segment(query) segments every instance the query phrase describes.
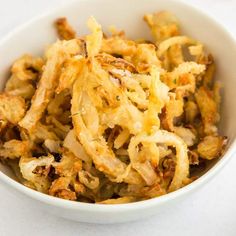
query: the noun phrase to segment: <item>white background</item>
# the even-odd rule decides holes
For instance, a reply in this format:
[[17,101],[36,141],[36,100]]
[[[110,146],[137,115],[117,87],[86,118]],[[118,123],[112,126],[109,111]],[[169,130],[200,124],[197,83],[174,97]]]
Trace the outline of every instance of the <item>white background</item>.
[[[50,236],[70,235],[97,236],[111,236],[133,235],[140,236],[145,235],[172,236],[185,235],[198,236],[202,235],[213,236],[231,236],[236,235],[236,156],[234,156],[227,165],[212,181],[192,195],[186,200],[174,206],[169,207],[160,215],[138,222],[114,225],[96,225],[73,222],[52,216],[39,210],[24,197],[17,197],[3,186],[0,186],[0,236],[9,236],[13,235],[22,236],[29,235],[35,236],[39,235]],[[51,9],[67,1],[65,0],[0,0],[0,39],[14,28],[35,16]],[[218,20],[236,37],[236,0],[185,0],[202,9]],[[0,60],[4,60],[4,55],[1,55]]]

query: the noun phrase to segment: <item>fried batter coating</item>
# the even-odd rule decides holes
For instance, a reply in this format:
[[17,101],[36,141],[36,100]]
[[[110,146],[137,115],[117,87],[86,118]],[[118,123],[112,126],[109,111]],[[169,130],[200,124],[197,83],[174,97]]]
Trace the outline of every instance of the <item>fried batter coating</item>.
[[55,25],[57,30],[58,36],[59,34],[60,39],[66,40],[70,40],[75,38],[76,37],[76,33],[72,27],[71,27],[66,18],[62,17],[64,18],[60,18],[55,21]]

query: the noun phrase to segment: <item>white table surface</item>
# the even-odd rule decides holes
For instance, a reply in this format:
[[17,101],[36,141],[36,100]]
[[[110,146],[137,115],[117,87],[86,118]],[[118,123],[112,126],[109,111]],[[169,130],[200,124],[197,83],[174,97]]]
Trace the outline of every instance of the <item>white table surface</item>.
[[[199,236],[203,235],[212,236],[232,236],[236,235],[236,155],[230,161],[224,169],[209,183],[186,200],[168,209],[161,215],[138,222],[114,225],[100,225],[79,223],[70,221],[55,217],[39,210],[24,197],[19,198],[12,193],[5,186],[0,186],[0,236],[9,236],[13,235],[22,236],[30,235],[34,236],[41,235],[58,236],[62,235],[105,236],[111,236],[133,235],[140,236],[144,235],[173,236],[183,235]],[[62,3],[66,2],[66,0],[0,0],[0,39],[7,33],[17,26],[25,22],[31,18]],[[185,0],[193,4],[206,11],[224,25],[236,38],[236,0]]]

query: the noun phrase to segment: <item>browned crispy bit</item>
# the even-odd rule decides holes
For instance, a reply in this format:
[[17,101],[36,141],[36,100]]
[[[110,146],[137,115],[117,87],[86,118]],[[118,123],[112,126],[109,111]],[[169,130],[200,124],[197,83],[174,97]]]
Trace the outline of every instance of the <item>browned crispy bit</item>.
[[158,44],[159,43],[166,39],[174,36],[179,35],[179,26],[177,18],[172,14],[170,12],[164,11],[163,11],[156,13],[152,14],[148,14],[144,16],[144,21],[147,23],[151,30],[152,34]]
[[55,196],[61,198],[69,200],[76,200],[76,193],[69,189],[70,179],[70,178],[65,177],[61,177],[53,181],[53,182],[49,190],[49,195]]
[[5,158],[13,159],[20,158],[20,157],[25,155],[29,152],[30,148],[29,142],[27,141],[21,141],[12,139],[12,140],[9,141],[4,143],[0,148],[0,157]]
[[86,190],[85,186],[78,181],[74,181],[73,183],[73,187],[76,193],[79,194],[83,194],[87,191]]
[[169,157],[168,157],[163,161],[162,165],[163,165],[164,172],[163,170],[163,178],[173,177],[175,172],[175,166],[176,164],[173,158]]
[[76,200],[76,196],[75,192],[70,191],[72,190],[65,189],[63,189],[57,192],[57,197],[68,200]]
[[165,110],[165,115],[164,115],[162,120],[162,124],[164,128],[165,129],[170,130],[172,131],[175,125],[174,122],[176,120],[173,120],[177,117],[181,116],[183,112],[183,103],[182,99],[177,100],[177,99],[172,98],[166,105]]
[[76,37],[76,33],[74,29],[72,27],[68,22],[66,18],[62,17],[64,18],[60,18],[56,20],[55,25],[57,30],[58,36],[59,34],[60,39],[68,40],[72,39]]
[[111,38],[103,39],[103,41],[101,51],[110,54],[116,54],[122,56],[133,56],[136,51],[136,44],[134,41],[125,39],[118,37],[109,37]]
[[138,43],[136,52],[132,58],[132,61],[139,73],[145,73],[149,71],[151,66],[156,65],[157,67],[161,67],[161,64],[158,58],[157,59],[156,49],[155,45],[142,43],[143,44],[139,44]]
[[80,171],[81,171],[82,167],[82,163],[80,159],[77,157],[71,152],[63,150],[62,157],[59,163],[57,163],[54,165],[56,173],[57,174],[60,176],[69,177],[73,176],[74,175]]
[[212,55],[210,54],[203,53],[196,59],[198,60],[196,60],[198,64],[203,64],[208,66],[212,64],[214,64],[214,59]]
[[195,95],[196,100],[201,114],[204,126],[204,133],[207,135],[213,134],[217,133],[217,129],[216,124],[219,120],[219,116],[217,108],[217,105],[214,99],[213,95],[211,91],[204,87],[202,87],[198,89]]
[[50,171],[50,166],[37,166],[32,172],[32,173],[37,175],[38,176],[43,176],[47,177]]
[[101,53],[96,56],[96,58],[103,67],[107,67],[112,66],[118,69],[127,70],[134,73],[135,72],[136,72],[135,66],[131,63],[121,58],[117,58],[105,53]]
[[22,97],[18,96],[8,95],[7,93],[4,93],[0,94],[0,119],[5,120],[13,124],[17,124],[23,117],[25,113],[26,109],[25,101]]
[[43,59],[39,57],[35,58],[30,55],[28,55],[26,54],[16,60],[13,65],[11,69],[12,74],[14,74],[18,79],[22,81],[33,80],[37,79],[42,71],[42,66],[43,68],[44,63]]
[[6,120],[2,118],[0,118],[0,132],[3,132],[7,126],[8,123],[7,120]]
[[187,123],[194,123],[195,118],[196,118],[199,113],[199,110],[197,104],[193,101],[187,101],[184,106],[186,107],[184,107],[185,109],[184,108],[185,114],[185,119]]
[[211,64],[207,66],[206,72],[204,76],[203,77],[203,85],[206,87],[211,87],[213,79],[214,79],[215,68],[215,64],[213,63],[211,63]]
[[199,163],[199,157],[198,153],[194,150],[190,150],[188,151],[189,163],[191,165],[198,165]]
[[227,140],[225,137],[219,136],[207,136],[198,144],[197,151],[201,158],[209,160],[211,160],[220,156],[227,142]]
[[23,98],[27,101],[27,100],[31,100],[35,92],[35,87],[37,86],[33,83],[37,81],[35,80],[32,84],[32,80],[22,80],[17,77],[16,74],[12,74],[12,75],[8,80],[6,83],[4,91],[8,93],[10,95],[19,96]]

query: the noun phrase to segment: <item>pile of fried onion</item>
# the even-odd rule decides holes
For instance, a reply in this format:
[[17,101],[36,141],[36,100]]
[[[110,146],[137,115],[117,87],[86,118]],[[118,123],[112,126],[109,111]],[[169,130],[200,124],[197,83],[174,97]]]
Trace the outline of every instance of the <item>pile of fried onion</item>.
[[88,19],[88,26],[91,31],[89,35],[78,37],[65,18],[61,18],[56,21],[56,27],[60,39],[49,47],[42,58],[25,55],[16,60],[11,68],[11,75],[7,82],[4,90],[0,95],[0,156],[1,162],[11,167],[22,184],[41,192],[64,199],[92,203],[114,204],[134,202],[159,196],[178,189],[194,181],[197,177],[196,171],[215,158],[220,157],[227,141],[225,137],[218,135],[217,124],[219,120],[220,92],[220,84],[214,81],[215,63],[212,55],[207,53],[203,44],[187,36],[181,35],[178,20],[169,12],[144,15],[144,19],[153,34],[153,42],[144,39],[134,40],[128,39],[124,32],[112,27],[110,35],[106,35],[93,17]]

